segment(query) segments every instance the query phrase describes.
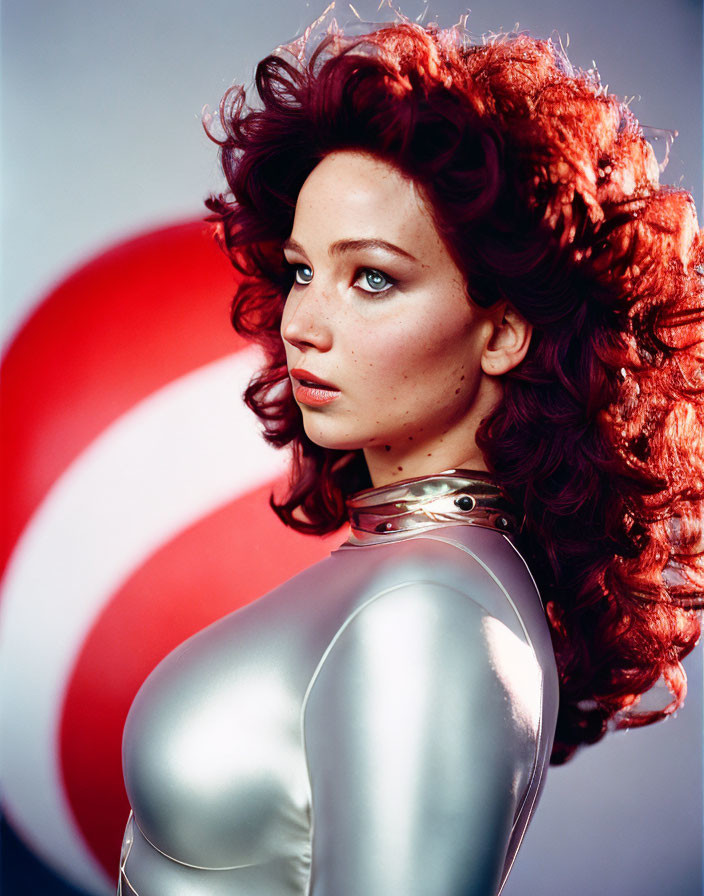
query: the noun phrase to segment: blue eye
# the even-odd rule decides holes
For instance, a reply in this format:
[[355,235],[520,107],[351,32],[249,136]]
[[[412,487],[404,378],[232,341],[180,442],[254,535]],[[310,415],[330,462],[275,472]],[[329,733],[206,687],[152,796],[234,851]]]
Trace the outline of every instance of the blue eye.
[[[295,282],[299,284],[307,284],[311,282],[313,277],[312,269],[308,265],[302,264],[293,264],[294,278]],[[298,279],[301,273],[304,279]],[[309,273],[302,273],[307,272]]]
[[396,282],[382,271],[375,269],[365,268],[358,271],[357,280],[363,277],[369,289],[362,286],[361,288],[366,292],[380,293],[387,292]]

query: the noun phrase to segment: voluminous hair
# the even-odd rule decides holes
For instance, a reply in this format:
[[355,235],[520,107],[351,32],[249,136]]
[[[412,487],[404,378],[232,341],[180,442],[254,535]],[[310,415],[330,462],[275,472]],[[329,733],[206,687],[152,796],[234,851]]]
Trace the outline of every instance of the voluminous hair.
[[[438,231],[466,279],[468,299],[485,308],[505,300],[534,326],[525,360],[502,377],[503,400],[481,424],[476,438],[493,477],[523,522],[516,538],[544,598],[561,680],[560,708],[552,762],[565,762],[580,744],[597,742],[609,727],[641,726],[665,717],[682,705],[687,687],[681,661],[699,638],[704,592],[704,322],[704,247],[691,194],[660,185],[658,164],[637,120],[626,105],[603,89],[596,71],[575,71],[559,47],[523,34],[495,36],[483,45],[471,45],[460,27],[443,30],[402,21],[353,38],[334,30],[308,53],[305,37],[263,59],[256,69],[257,104],[249,104],[243,87],[232,88],[221,102],[219,145],[229,191],[207,200],[222,243],[242,278],[232,305],[236,331],[264,346],[267,363],[246,389],[245,401],[264,423],[265,438],[275,446],[292,446],[290,492],[272,506],[284,522],[301,532],[328,533],[346,522],[345,497],[371,484],[361,451],[336,451],[317,446],[306,437],[292,392],[279,330],[283,306],[292,281],[280,247],[291,231],[298,192],[315,166],[333,150],[362,149],[393,164],[425,190]],[[673,696],[664,708],[636,711],[640,698],[662,680]]]

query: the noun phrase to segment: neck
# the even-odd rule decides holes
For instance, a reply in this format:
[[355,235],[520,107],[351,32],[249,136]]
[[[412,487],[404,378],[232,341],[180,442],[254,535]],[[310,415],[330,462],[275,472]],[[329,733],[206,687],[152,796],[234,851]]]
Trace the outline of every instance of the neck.
[[461,430],[455,430],[427,442],[417,435],[407,438],[407,444],[394,444],[368,447],[364,449],[364,455],[373,487],[380,487],[407,479],[430,475],[449,469],[465,469],[489,472],[486,462],[475,441],[476,425],[468,431],[463,426]]
[[479,449],[458,461],[457,454],[442,451],[428,452],[425,457],[411,454],[405,455],[393,451],[365,449],[364,454],[373,487],[380,487],[408,479],[431,475],[450,469],[463,469],[488,472],[488,467]]
[[393,440],[391,444],[384,444],[365,447],[363,452],[373,487],[380,487],[407,479],[430,475],[449,469],[465,469],[489,472],[482,453],[476,443],[476,433],[481,423],[495,408],[501,396],[501,386],[496,378],[484,376],[473,406],[460,420],[453,423],[443,432],[424,437],[422,432],[412,430],[412,434]]

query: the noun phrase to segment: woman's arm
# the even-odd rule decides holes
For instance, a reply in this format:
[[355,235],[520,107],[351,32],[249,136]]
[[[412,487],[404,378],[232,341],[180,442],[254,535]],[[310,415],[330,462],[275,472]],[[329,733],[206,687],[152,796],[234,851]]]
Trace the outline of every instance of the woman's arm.
[[541,696],[541,673],[532,649],[470,598],[447,587],[431,583],[414,583],[393,589],[368,602],[338,632],[312,680],[304,709],[304,732],[313,803],[312,896],[491,896],[498,890],[513,820],[534,765]]

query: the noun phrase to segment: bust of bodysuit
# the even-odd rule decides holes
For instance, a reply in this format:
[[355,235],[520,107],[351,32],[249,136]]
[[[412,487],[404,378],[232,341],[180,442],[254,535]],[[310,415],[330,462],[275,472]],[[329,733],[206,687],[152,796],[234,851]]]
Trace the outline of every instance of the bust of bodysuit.
[[515,544],[515,522],[489,475],[479,470],[451,470],[359,492],[348,500],[350,538],[323,561],[190,638],[161,662],[139,690],[126,721],[123,746],[124,775],[131,808],[121,855],[119,894],[132,896],[493,896],[500,893],[538,800],[551,751],[558,709],[558,678],[547,622],[534,580]]

